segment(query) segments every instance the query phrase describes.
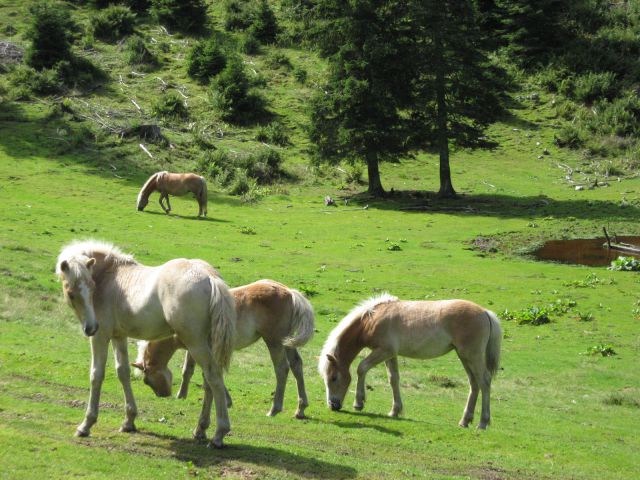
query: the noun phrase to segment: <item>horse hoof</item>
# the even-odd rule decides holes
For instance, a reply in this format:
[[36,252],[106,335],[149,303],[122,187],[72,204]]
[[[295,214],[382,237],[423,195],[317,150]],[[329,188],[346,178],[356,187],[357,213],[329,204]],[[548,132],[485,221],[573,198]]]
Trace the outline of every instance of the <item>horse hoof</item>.
[[193,439],[199,442],[204,442],[208,439],[207,438],[206,434],[202,432],[197,432],[199,433],[193,433],[192,438],[193,436]]
[[397,418],[399,416],[399,412],[392,411],[388,413],[388,417],[393,418]]
[[268,412],[267,412],[266,416],[271,417],[273,417],[277,415],[281,410],[277,410],[273,409]]
[[358,411],[362,411],[364,407],[364,405],[362,404],[355,404],[354,403],[353,408]]
[[133,425],[123,425],[119,428],[119,432],[124,433],[136,433],[137,431],[136,427]]
[[305,419],[307,418],[303,412],[297,412],[294,416],[295,418],[300,420]]
[[83,437],[88,437],[90,433],[88,432],[90,431],[86,431],[78,429],[75,432],[75,436],[78,437],[82,438]]
[[486,424],[480,423],[477,428],[477,430],[486,430],[486,429],[488,425]]

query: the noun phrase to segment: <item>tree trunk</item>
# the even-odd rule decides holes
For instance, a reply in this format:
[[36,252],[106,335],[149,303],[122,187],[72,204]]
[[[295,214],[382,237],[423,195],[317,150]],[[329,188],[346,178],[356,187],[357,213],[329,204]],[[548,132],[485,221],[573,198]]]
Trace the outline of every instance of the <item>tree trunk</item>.
[[445,76],[444,72],[445,64],[445,59],[442,53],[443,49],[441,33],[435,28],[434,37],[434,42],[436,46],[437,57],[436,66],[436,77],[435,82],[437,109],[436,128],[437,126],[437,147],[439,152],[440,162],[440,189],[438,193],[438,197],[443,198],[454,198],[457,196],[452,184],[449,157],[448,120],[448,115],[445,91]]
[[385,192],[382,186],[380,176],[379,168],[378,159],[374,157],[367,158],[368,176],[368,193],[376,197],[380,197],[384,196]]

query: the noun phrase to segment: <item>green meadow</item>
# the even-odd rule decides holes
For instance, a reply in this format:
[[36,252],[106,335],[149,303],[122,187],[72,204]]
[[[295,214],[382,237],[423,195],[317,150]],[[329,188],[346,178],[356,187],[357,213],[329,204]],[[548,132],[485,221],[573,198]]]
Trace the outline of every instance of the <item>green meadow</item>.
[[[109,75],[91,91],[45,97],[26,94],[0,69],[0,429],[0,479],[83,478],[375,479],[400,478],[468,479],[630,479],[640,477],[640,370],[640,278],[636,272],[536,261],[531,253],[547,240],[597,237],[604,228],[619,235],[640,235],[640,178],[636,172],[615,172],[602,160],[554,145],[560,122],[555,98],[524,81],[512,95],[508,114],[486,132],[495,149],[452,151],[452,183],[460,195],[456,200],[438,200],[438,157],[430,152],[381,166],[382,182],[390,196],[383,200],[368,197],[347,166],[311,166],[307,134],[309,97],[322,83],[327,66],[316,54],[297,45],[266,46],[241,58],[267,102],[267,111],[289,136],[289,143],[275,148],[257,139],[261,124],[235,125],[222,121],[211,106],[209,88],[188,78],[183,58],[198,38],[163,31],[146,16],[139,16],[135,27],[161,61],[148,71],[125,63],[122,45],[85,38],[81,53]],[[261,342],[235,354],[225,381],[234,401],[230,414],[232,429],[222,450],[212,450],[190,438],[200,412],[202,377],[196,372],[188,400],[158,398],[137,376],[132,383],[139,410],[136,434],[117,433],[125,411],[122,390],[109,358],[98,420],[87,439],[72,436],[83,417],[89,393],[90,346],[72,312],[64,302],[54,268],[59,249],[72,240],[92,238],[111,242],[146,265],[158,265],[176,257],[201,258],[215,266],[231,287],[268,277],[306,293],[316,312],[316,335],[301,351],[310,405],[305,420],[295,420],[296,388],[290,374],[283,413],[266,418],[276,384],[268,351]],[[404,411],[399,420],[386,417],[392,400],[384,366],[375,367],[367,376],[367,404],[361,413],[352,408],[355,385],[350,389],[342,412],[329,411],[316,360],[330,331],[359,302],[384,291],[408,300],[466,298],[499,313],[504,331],[501,368],[492,385],[492,424],[485,432],[457,427],[468,394],[467,375],[454,353],[428,361],[399,359]],[[271,185],[254,184],[246,196],[233,195],[211,178],[207,219],[197,219],[197,202],[191,197],[171,197],[172,215],[164,215],[154,193],[144,213],[136,210],[136,195],[148,176],[156,170],[196,171],[200,157],[213,147],[241,157],[271,147],[282,154],[285,175]],[[0,29],[23,47],[27,43],[22,34],[29,19],[26,2],[5,1],[0,4]],[[154,118],[152,104],[168,90],[184,92],[189,118],[178,120]],[[117,129],[156,122],[168,139],[167,145],[145,143],[153,159],[138,146],[143,140],[116,135]],[[222,31],[222,3],[210,4],[212,26]],[[73,17],[86,27],[91,8],[74,5]],[[175,395],[180,378],[181,354],[172,359]],[[293,77],[296,67],[308,73],[304,84]],[[242,36],[225,32],[224,42],[239,43]],[[136,343],[130,340],[130,360],[136,359]],[[337,206],[325,206],[324,197],[333,197]]]
[[[498,123],[492,132],[502,145],[491,152],[456,152],[453,162],[455,187],[463,194],[459,200],[442,203],[426,193],[436,183],[436,159],[429,156],[383,167],[383,182],[398,193],[389,200],[375,201],[361,196],[359,188],[341,189],[339,179],[315,178],[283,184],[277,192],[251,204],[211,190],[207,220],[196,219],[197,203],[189,197],[172,199],[173,215],[163,214],[154,195],[146,212],[136,212],[135,199],[146,173],[117,179],[96,154],[57,154],[46,140],[48,128],[37,108],[27,106],[16,120],[2,121],[0,147],[0,201],[3,206],[0,233],[0,425],[2,478],[134,476],[138,478],[180,477],[273,478],[631,478],[639,474],[637,425],[640,412],[638,310],[638,274],[536,261],[528,253],[545,239],[589,237],[598,233],[603,225],[619,234],[638,234],[638,179],[610,180],[609,187],[579,191],[567,185],[557,163],[579,164],[579,160],[549,146],[551,154],[538,160],[537,152],[552,141],[543,111],[527,110],[529,129]],[[290,378],[283,413],[275,418],[265,417],[275,383],[267,350],[260,342],[236,354],[226,380],[235,403],[231,410],[232,432],[223,451],[213,451],[189,438],[200,408],[201,390],[195,387],[186,401],[156,398],[140,380],[133,381],[140,412],[137,434],[118,434],[124,402],[114,370],[108,370],[102,397],[100,419],[88,439],[73,438],[74,427],[81,421],[88,393],[89,346],[71,312],[63,302],[54,269],[57,253],[66,242],[84,238],[105,239],[134,254],[142,263],[154,265],[176,257],[198,257],[212,263],[232,286],[270,277],[307,293],[316,311],[317,334],[302,351],[310,401],[307,420],[294,420],[295,388]],[[503,366],[493,385],[493,423],[485,433],[456,426],[467,395],[466,375],[454,353],[431,361],[400,360],[405,412],[398,421],[385,417],[392,399],[383,367],[373,369],[368,378],[368,400],[364,412],[351,410],[352,390],[343,413],[330,412],[324,402],[324,388],[316,369],[317,356],[328,333],[357,302],[385,290],[406,299],[467,298],[500,313],[563,303],[571,307],[551,311],[549,324],[535,326],[504,319]],[[609,357],[589,353],[595,345],[610,345],[617,354]],[[323,196],[335,197],[338,207],[324,207]],[[179,358],[174,358],[175,383],[179,382]]]

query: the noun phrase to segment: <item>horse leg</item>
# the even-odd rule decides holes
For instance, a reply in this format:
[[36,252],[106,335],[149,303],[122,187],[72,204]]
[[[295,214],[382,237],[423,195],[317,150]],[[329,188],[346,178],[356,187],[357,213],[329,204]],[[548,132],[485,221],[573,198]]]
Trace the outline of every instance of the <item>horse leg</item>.
[[276,388],[271,409],[267,414],[267,416],[274,416],[283,410],[283,401],[289,367],[284,348],[282,345],[271,345],[267,344],[272,361],[276,377]]
[[206,430],[210,423],[210,419],[212,400],[215,402],[216,412],[216,431],[209,444],[209,447],[222,448],[224,436],[230,431],[230,425],[227,408],[225,394],[225,387],[222,372],[219,366],[213,361],[210,348],[208,346],[204,347],[191,347],[187,346],[190,353],[203,370],[205,393],[202,409],[199,421],[194,433],[194,438],[206,438]]
[[399,384],[399,374],[397,357],[394,357],[385,361],[388,374],[389,382],[391,386],[393,395],[393,401],[392,408],[388,415],[391,417],[397,417],[401,412],[403,408],[403,405],[401,400]]
[[295,418],[301,419],[305,418],[304,410],[308,405],[303,373],[303,366],[301,357],[296,348],[285,348],[286,355],[292,372],[296,380],[298,392],[298,406],[295,414]]
[[168,200],[167,201],[167,205],[168,203],[169,205],[168,194],[162,193],[160,195],[159,202],[162,209],[168,214],[170,211],[170,204],[168,208],[164,205],[163,200],[164,199]]
[[459,423],[461,427],[467,428],[469,424],[473,421],[475,408],[479,392],[478,383],[468,360],[461,358],[461,361],[467,373],[470,387],[467,402],[461,419]]
[[185,357],[182,372],[182,376],[181,383],[178,394],[177,393],[177,398],[182,399],[186,399],[188,392],[189,384],[194,372],[195,366],[195,362],[193,358],[187,350]]
[[135,432],[136,428],[134,422],[137,415],[137,408],[131,387],[130,376],[130,370],[128,358],[128,351],[126,338],[113,338],[111,340],[113,349],[117,375],[123,388],[125,399],[125,419],[120,428],[120,432]]
[[85,437],[89,435],[91,427],[96,423],[98,415],[100,393],[104,378],[108,349],[108,343],[109,339],[102,336],[92,336],[91,340],[92,360],[90,374],[90,380],[91,384],[89,400],[84,420],[77,428],[76,432],[76,436]]
[[394,354],[384,349],[375,349],[363,360],[359,363],[357,370],[358,380],[357,378],[356,397],[353,406],[355,410],[361,410],[364,408],[365,396],[365,378],[368,371],[376,365],[393,357]]
[[483,430],[490,424],[490,401],[491,379],[491,374],[486,368],[483,362],[481,376],[479,381],[480,387],[482,394],[482,407],[480,421],[477,428]]
[[169,194],[166,194],[165,197],[167,205],[167,213],[170,213],[171,211],[171,207],[169,198]]

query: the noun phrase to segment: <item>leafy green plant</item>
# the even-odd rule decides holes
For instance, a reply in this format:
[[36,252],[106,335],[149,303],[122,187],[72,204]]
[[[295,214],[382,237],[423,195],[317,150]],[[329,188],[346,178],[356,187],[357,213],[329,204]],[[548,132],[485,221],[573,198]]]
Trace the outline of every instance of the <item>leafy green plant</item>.
[[575,317],[578,321],[585,322],[590,322],[594,320],[595,318],[592,312],[576,312],[576,317]]
[[613,260],[607,270],[622,271],[640,271],[640,260],[633,257],[620,256],[615,260]]
[[606,405],[615,406],[627,406],[631,407],[640,408],[640,401],[629,394],[627,394],[620,392],[615,392],[605,397],[602,402]]
[[256,134],[256,140],[281,146],[285,146],[289,144],[290,140],[285,128],[284,125],[278,122],[273,122],[267,125],[259,127],[259,128]]
[[161,23],[184,32],[194,32],[201,31],[204,27],[207,20],[207,8],[204,0],[151,0],[151,14]]
[[617,354],[612,345],[608,344],[598,344],[589,348],[586,352],[590,355],[600,355],[606,357],[617,355]]
[[242,226],[240,230],[241,235],[242,234],[249,235],[256,235],[257,232],[256,231],[253,227],[246,226]]
[[265,44],[269,44],[275,42],[276,36],[279,30],[276,18],[267,0],[260,0],[260,1],[253,15],[251,29],[255,37],[261,42]]
[[388,245],[387,250],[392,251],[400,251],[402,250],[401,246],[394,242],[393,242]]
[[219,110],[222,117],[227,120],[238,122],[244,122],[249,121],[264,114],[265,106],[265,101],[263,97],[254,92],[250,91],[251,86],[243,65],[239,58],[233,58],[227,62],[225,69],[220,73],[212,84],[212,101],[215,107]]
[[306,82],[308,74],[307,70],[301,67],[294,67],[293,72],[292,72],[294,77],[298,83],[303,84]]
[[292,69],[292,64],[288,56],[281,52],[271,52],[267,57],[265,61],[266,65],[271,69],[284,68],[288,70]]
[[52,67],[61,60],[67,60],[71,58],[71,49],[74,33],[77,29],[77,25],[72,19],[68,9],[61,4],[48,1],[42,1],[34,4],[29,8],[30,16],[30,22],[24,35],[31,43],[25,53],[25,63],[37,70]]

